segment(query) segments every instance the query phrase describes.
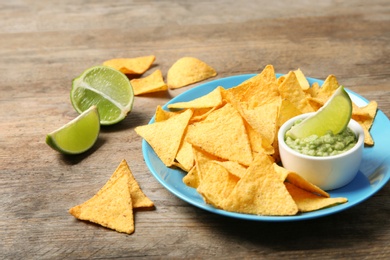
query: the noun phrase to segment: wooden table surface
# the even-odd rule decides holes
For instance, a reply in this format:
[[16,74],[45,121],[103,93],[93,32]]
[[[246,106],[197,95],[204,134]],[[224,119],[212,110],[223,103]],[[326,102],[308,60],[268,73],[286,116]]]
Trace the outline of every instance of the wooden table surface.
[[[280,74],[299,68],[308,76],[321,79],[333,73],[341,84],[370,100],[376,100],[380,110],[390,117],[390,2],[385,0],[325,1],[148,1],[82,1],[68,0],[12,1],[0,0],[0,259],[81,259],[138,258],[142,259],[191,258],[310,258],[326,259],[343,258],[369,258],[376,259],[390,257],[390,184],[386,185],[373,196],[359,205],[333,215],[304,221],[273,223],[240,220],[213,214],[188,204],[169,192],[152,176],[143,159],[140,138],[133,129],[149,121],[158,105],[162,105],[175,96],[202,83],[154,95],[136,96],[133,110],[123,122],[110,127],[103,127],[98,142],[90,152],[76,156],[63,156],[46,145],[44,136],[77,116],[70,102],[69,95],[72,80],[88,68],[110,58],[156,55],[155,68],[160,68],[165,78],[170,66],[180,57],[193,56],[205,61],[216,69],[218,74],[214,79],[235,75],[260,72],[266,64],[272,64]],[[105,183],[122,159],[126,160],[144,192],[155,202],[156,210],[136,212],[135,231],[131,236],[85,222],[79,221],[68,213],[69,208],[87,200]]]

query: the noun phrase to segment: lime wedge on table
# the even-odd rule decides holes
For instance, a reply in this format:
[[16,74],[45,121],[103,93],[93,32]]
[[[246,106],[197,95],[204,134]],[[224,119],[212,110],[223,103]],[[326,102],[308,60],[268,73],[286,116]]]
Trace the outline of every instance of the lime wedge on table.
[[100,123],[103,125],[109,125],[114,124],[124,119],[131,110],[133,105],[134,95],[132,87],[129,80],[125,74],[115,69],[104,66],[97,66],[89,68],[78,77],[73,80],[72,89],[70,95],[71,101],[73,106],[77,112],[81,113],[93,105],[98,107],[100,118]]
[[350,121],[352,112],[352,102],[348,94],[341,85],[333,94],[325,104],[315,113],[311,116],[305,119],[300,123],[291,128],[285,135],[289,136],[294,139],[299,138],[304,138],[313,135],[321,136],[326,134],[328,131],[332,131],[334,135],[342,132],[346,128]]
[[46,137],[46,142],[49,146],[58,151],[67,154],[79,154],[86,151],[93,146],[97,139],[99,134],[100,129],[100,125],[99,114],[96,106],[92,106],[77,117],[71,121],[60,128],[50,133]]

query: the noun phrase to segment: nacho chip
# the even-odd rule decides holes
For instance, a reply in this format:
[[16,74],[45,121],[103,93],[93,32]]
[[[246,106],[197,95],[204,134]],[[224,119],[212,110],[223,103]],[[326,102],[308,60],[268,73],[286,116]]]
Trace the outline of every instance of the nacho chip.
[[198,173],[197,167],[195,166],[187,172],[187,173],[183,178],[183,183],[190,187],[194,188],[196,189],[199,185],[200,181],[200,177]]
[[136,127],[135,130],[137,134],[144,138],[150,145],[164,164],[168,167],[172,166],[177,153],[181,143],[182,137],[187,127],[187,125],[192,115],[192,110],[187,110],[182,113],[163,121],[141,126]]
[[186,102],[179,102],[171,104],[168,105],[168,108],[198,108],[196,109],[203,108],[210,108],[220,106],[222,103],[221,89],[223,89],[223,88],[219,86],[209,93],[193,100]]
[[202,166],[197,169],[202,171],[202,179],[198,187],[197,186],[197,191],[202,195],[204,199],[207,203],[212,205],[217,208],[221,208],[223,204],[224,199],[229,195],[239,180],[240,179],[230,173],[221,165],[213,161],[198,161],[197,164]]
[[332,198],[320,196],[317,195],[302,189],[290,183],[286,182],[285,185],[288,191],[297,205],[300,212],[306,212],[313,211],[333,206],[347,202],[348,200],[345,198],[340,197],[336,198]]
[[138,75],[142,74],[148,70],[151,66],[155,60],[155,56],[153,55],[149,55],[151,56],[147,56],[132,58],[121,58],[111,59],[104,62],[103,61],[103,65],[111,67],[120,71],[123,73],[128,74],[134,74]]
[[244,124],[243,120],[239,114],[230,104],[227,104],[221,108],[210,113],[205,120],[189,125],[186,140],[194,146],[199,148],[213,155],[224,159],[238,162],[244,165],[249,165],[253,160],[251,148]]
[[159,104],[156,109],[155,116],[155,122],[159,122],[164,121],[170,118],[179,114],[180,112],[181,111],[175,112],[167,111],[163,109]]
[[336,89],[340,86],[335,76],[333,75],[329,75],[325,80],[318,92],[317,98],[322,98],[327,100],[333,94]]
[[135,208],[150,208],[154,206],[154,204],[144,193],[141,189],[138,183],[134,177],[126,161],[126,160],[123,159],[120,164],[115,171],[108,182],[110,182],[121,176],[121,175],[126,174],[129,176],[129,183],[130,191],[132,202],[132,207]]
[[248,168],[236,162],[230,161],[214,161],[218,164],[224,167],[230,173],[234,175],[238,178],[242,178],[244,175],[247,169]]
[[238,99],[242,102],[246,102],[250,108],[254,108],[258,106],[270,103],[276,102],[279,98],[278,86],[277,84],[273,66],[267,65],[261,73],[243,82],[239,87],[247,89],[243,95]]
[[327,197],[331,196],[328,193],[317,186],[309,182],[305,179],[296,173],[288,170],[285,168],[280,166],[275,163],[274,164],[274,168],[276,172],[280,174],[281,179],[309,192],[319,195],[320,196]]
[[310,85],[308,81],[301,70],[299,69],[298,69],[294,71],[295,74],[299,83],[299,84],[304,91],[309,89],[310,87]]
[[251,127],[262,135],[264,141],[264,138],[268,144],[273,144],[276,137],[278,120],[279,109],[280,103],[280,96],[275,102],[263,104],[252,109],[245,107],[247,106],[242,106],[242,111],[243,115],[242,115]]
[[180,168],[187,172],[194,166],[194,161],[193,150],[192,145],[185,140],[182,140],[182,142],[180,146],[177,154],[175,160],[180,164]]
[[287,75],[286,78],[280,86],[279,84],[279,91],[282,98],[290,101],[301,113],[306,113],[315,111],[313,109],[306,98],[306,94],[305,93],[300,86],[297,77],[296,77],[294,72],[290,71]]
[[93,197],[82,204],[71,208],[68,212],[78,219],[89,221],[114,230],[125,233],[130,234],[134,232],[134,222],[132,200],[129,185],[129,175],[124,171],[122,171],[117,173],[113,180],[108,183],[95,195]]
[[279,175],[275,171],[273,167],[273,160],[266,155],[261,153],[259,153],[254,159],[253,163],[249,167],[246,173],[239,181],[230,194],[225,200],[222,208],[229,211],[251,214],[262,215],[294,215],[298,212],[298,208],[285,186]]
[[217,72],[210,66],[204,62],[196,58],[192,57],[183,57],[178,60],[172,65],[168,71],[167,75],[167,79],[168,87],[172,89],[180,88],[188,85],[208,79],[217,75]]
[[156,92],[163,91],[167,90],[168,88],[163,79],[162,72],[158,69],[148,76],[141,78],[137,78],[130,81],[133,88],[134,94],[134,95],[138,95]]

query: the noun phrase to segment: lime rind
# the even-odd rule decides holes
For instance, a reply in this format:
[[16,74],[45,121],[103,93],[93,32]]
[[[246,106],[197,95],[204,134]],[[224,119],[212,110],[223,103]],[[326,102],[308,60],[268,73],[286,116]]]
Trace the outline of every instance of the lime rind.
[[352,102],[348,94],[345,90],[343,86],[340,86],[333,94],[329,99],[317,112],[312,115],[308,117],[298,124],[294,126],[288,131],[287,131],[286,135],[294,139],[301,138],[305,138],[312,135],[322,136],[331,130],[335,135],[341,132],[347,127],[352,115]]
[[98,110],[96,106],[92,106],[77,117],[63,126],[52,132],[46,135],[46,143],[53,149],[65,154],[79,154],[84,152],[90,149],[95,143],[98,137],[100,130],[100,120]]
[[122,121],[132,109],[134,101],[134,93],[130,82],[126,75],[117,70],[107,66],[95,66],[86,70],[78,77],[73,80],[72,85],[72,89],[70,94],[70,98],[73,106],[78,113],[81,113],[87,109],[92,105],[96,105],[98,108],[100,116],[100,124],[105,125],[111,125]]

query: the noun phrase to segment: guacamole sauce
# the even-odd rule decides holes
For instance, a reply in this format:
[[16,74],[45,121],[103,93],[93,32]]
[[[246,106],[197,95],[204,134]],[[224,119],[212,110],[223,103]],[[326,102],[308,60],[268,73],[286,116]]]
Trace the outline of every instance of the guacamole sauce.
[[315,156],[330,156],[339,154],[347,151],[353,147],[357,142],[357,138],[352,130],[347,127],[344,131],[336,135],[335,136],[331,130],[326,134],[322,136],[312,135],[308,137],[300,139],[292,139],[291,137],[285,136],[285,140],[287,145],[294,150],[298,152],[306,155]]

